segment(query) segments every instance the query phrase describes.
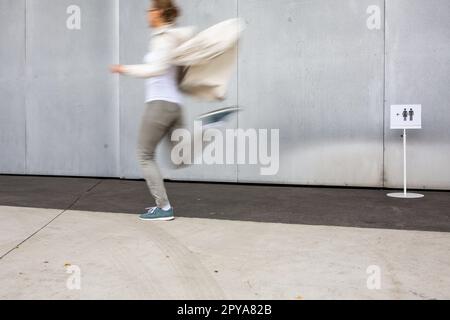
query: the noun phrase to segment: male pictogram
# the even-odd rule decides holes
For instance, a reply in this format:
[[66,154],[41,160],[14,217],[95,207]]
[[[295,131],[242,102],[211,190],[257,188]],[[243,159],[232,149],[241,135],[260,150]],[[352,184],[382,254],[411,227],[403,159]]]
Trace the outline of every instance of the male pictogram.
[[409,113],[410,121],[413,121],[414,113],[413,109],[411,107]]

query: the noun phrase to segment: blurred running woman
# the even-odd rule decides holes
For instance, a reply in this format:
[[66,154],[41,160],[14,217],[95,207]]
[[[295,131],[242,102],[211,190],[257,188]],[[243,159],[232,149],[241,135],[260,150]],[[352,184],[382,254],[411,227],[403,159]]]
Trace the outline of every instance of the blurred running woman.
[[[151,51],[144,57],[144,64],[136,65],[111,65],[111,72],[142,78],[146,78],[146,105],[140,128],[138,141],[137,154],[148,188],[156,203],[156,207],[146,208],[146,212],[139,215],[141,220],[174,220],[174,212],[168,198],[161,173],[155,160],[155,150],[162,139],[178,128],[183,127],[182,102],[182,93],[179,89],[178,82],[178,68],[170,63],[171,52],[182,42],[188,33],[182,28],[175,28],[175,22],[180,13],[179,9],[172,0],[152,0],[147,17],[149,25],[152,29],[152,35],[150,45]],[[224,120],[219,117],[214,122]],[[225,113],[223,117],[229,115]]]

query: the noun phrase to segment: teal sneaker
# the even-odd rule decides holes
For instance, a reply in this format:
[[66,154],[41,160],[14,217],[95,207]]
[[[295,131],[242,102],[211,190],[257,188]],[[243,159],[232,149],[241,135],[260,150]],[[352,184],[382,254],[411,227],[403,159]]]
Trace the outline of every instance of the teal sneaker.
[[141,220],[162,221],[167,221],[172,220],[174,219],[173,208],[170,209],[166,211],[158,207],[152,207],[146,212],[140,215],[139,217]]

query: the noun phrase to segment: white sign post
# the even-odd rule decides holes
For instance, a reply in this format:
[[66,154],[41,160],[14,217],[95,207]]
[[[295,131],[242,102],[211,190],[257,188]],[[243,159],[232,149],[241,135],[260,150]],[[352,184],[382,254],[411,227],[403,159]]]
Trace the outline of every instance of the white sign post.
[[387,196],[397,198],[421,198],[425,196],[421,194],[411,193],[407,193],[407,187],[406,154],[406,129],[422,129],[421,118],[421,105],[392,105],[390,112],[391,125],[391,129],[403,129],[403,182],[404,184],[403,193],[389,193]]

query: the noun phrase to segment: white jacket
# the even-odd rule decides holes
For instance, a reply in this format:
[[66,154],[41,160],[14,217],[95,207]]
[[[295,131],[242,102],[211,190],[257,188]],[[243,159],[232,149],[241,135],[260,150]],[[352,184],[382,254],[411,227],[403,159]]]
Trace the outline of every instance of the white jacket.
[[151,64],[129,65],[124,66],[124,74],[141,78],[147,78],[164,74],[173,65],[180,66],[184,72],[183,78],[179,85],[181,91],[200,100],[224,100],[233,69],[236,62],[237,54],[236,50],[241,33],[245,28],[240,18],[233,18],[217,24],[197,34],[196,27],[191,26],[185,27],[176,27],[172,23],[153,29],[149,49],[154,55],[154,62]]

